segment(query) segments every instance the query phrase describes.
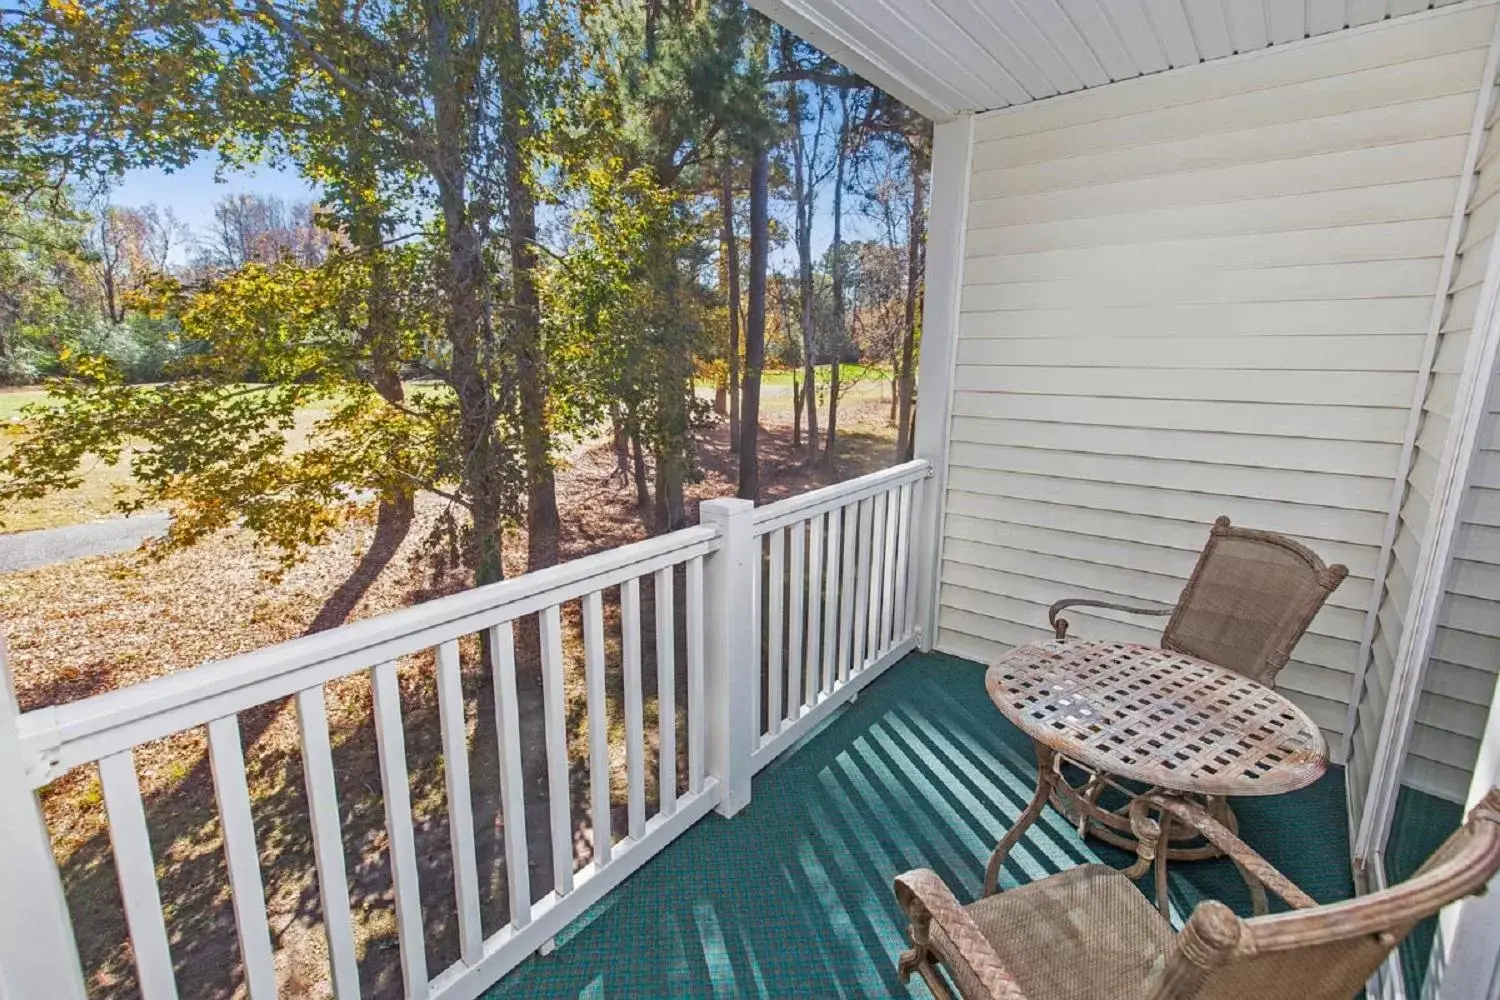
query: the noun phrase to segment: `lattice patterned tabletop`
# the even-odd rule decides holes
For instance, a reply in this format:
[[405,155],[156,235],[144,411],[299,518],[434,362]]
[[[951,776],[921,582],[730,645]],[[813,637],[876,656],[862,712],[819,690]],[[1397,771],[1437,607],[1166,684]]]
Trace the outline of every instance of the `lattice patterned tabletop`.
[[1068,639],[1036,642],[1012,650],[987,669],[986,687],[997,709],[1032,738],[1084,766],[1175,791],[1234,796],[1278,795],[1311,784],[1327,770],[1327,744],[1315,723],[1288,699],[1255,681],[1204,660],[1150,646]]

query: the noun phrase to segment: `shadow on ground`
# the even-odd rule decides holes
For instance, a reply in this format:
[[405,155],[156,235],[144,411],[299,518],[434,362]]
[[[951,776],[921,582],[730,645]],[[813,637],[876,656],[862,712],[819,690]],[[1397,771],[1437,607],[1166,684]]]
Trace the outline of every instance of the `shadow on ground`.
[[[922,654],[897,664],[796,752],[783,756],[756,779],[752,804],[731,821],[712,816],[697,825],[560,937],[553,955],[533,957],[485,995],[488,1000],[533,997],[928,996],[924,986],[902,984],[894,972],[906,929],[890,888],[893,875],[918,865],[934,868],[964,902],[975,898],[989,850],[1030,797],[1034,772],[1029,742],[993,710],[984,691],[982,666],[955,658]],[[1342,772],[1336,771],[1302,793],[1235,803],[1245,838],[1315,898],[1325,902],[1351,896]],[[1085,842],[1050,809],[1011,855],[1002,883],[1012,885],[1088,861],[1127,862],[1122,852]],[[1219,898],[1248,915],[1249,897],[1228,861],[1176,865],[1172,870],[1173,904],[1184,913],[1201,898]]]

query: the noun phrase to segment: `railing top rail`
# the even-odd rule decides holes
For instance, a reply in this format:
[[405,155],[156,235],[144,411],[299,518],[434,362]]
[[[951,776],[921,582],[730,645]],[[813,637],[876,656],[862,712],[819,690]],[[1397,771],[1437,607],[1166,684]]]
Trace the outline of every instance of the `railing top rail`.
[[553,567],[308,636],[294,639],[77,701],[25,712],[17,722],[27,776],[38,789],[73,766],[205,723],[401,656],[410,654],[712,551],[720,544],[718,527],[697,526],[580,558]]
[[763,535],[771,531],[885,491],[903,483],[917,481],[931,475],[931,465],[927,460],[919,459],[850,480],[798,495],[758,508],[754,514],[755,534]]

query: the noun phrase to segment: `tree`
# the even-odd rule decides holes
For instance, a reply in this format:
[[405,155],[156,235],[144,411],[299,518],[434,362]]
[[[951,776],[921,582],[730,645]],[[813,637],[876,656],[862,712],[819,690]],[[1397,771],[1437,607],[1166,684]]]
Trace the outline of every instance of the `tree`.
[[739,249],[735,228],[734,193],[734,159],[730,142],[726,139],[724,143],[723,160],[721,167],[720,206],[722,219],[722,239],[726,285],[728,344],[729,435],[731,453],[738,453],[740,443],[740,319],[741,297]]
[[[319,225],[314,207],[309,202],[296,202],[289,206],[281,198],[244,193],[223,196],[214,205],[214,227],[206,241],[199,246],[198,265],[209,270],[231,271],[251,263],[269,264],[286,258],[304,266],[316,265],[327,257],[332,240],[331,231]],[[139,227],[143,246],[149,232],[147,221],[141,216]]]

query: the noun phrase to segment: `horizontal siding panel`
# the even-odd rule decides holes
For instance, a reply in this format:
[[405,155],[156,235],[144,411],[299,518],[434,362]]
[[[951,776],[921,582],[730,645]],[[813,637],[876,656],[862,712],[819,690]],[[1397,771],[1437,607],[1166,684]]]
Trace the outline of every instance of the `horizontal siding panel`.
[[1486,54],[1483,47],[1474,47],[1400,64],[1380,66],[1331,78],[1320,78],[1271,89],[1153,110],[1121,118],[1041,132],[1022,137],[977,142],[973,154],[974,171],[997,170],[1115,151],[1124,148],[1169,143],[1187,138],[1220,137],[1222,133],[1272,126],[1317,127],[1324,118],[1439,97],[1472,93],[1474,82],[1481,72]]
[[1100,481],[1083,481],[1005,471],[976,470],[955,466],[950,469],[949,490],[1068,505],[1181,520],[1200,526],[1209,524],[1222,513],[1236,522],[1278,531],[1303,539],[1320,539],[1355,544],[1378,545],[1386,514],[1343,508],[1286,503],[1163,488],[1155,485],[1137,486]]
[[[950,490],[947,510],[952,517],[960,515],[982,521],[1044,528],[1124,541],[1135,541],[1178,549],[1196,556],[1207,542],[1209,525],[1140,514],[1103,511],[1082,507],[1043,503]],[[1375,550],[1371,547],[1318,540],[1313,545],[1325,562],[1345,564],[1354,576],[1368,579],[1374,574]],[[1346,636],[1358,638],[1359,622],[1349,621]]]
[[958,333],[961,340],[983,338],[1097,338],[1106,331],[1115,336],[1135,338],[1176,337],[1424,336],[1430,323],[1432,295],[1362,300],[1239,303],[1233,304],[1187,304],[1174,301],[1154,306],[1020,310],[962,313]]
[[[970,538],[950,533],[944,558],[950,561],[1100,591],[1164,605],[1175,605],[1195,560],[1185,553],[1173,564],[1165,551],[1148,562],[1158,568],[1167,562],[1176,568],[1163,571],[1140,564],[1102,561],[1097,549],[1087,553],[1094,558],[1077,558],[1077,541],[1056,543],[1043,532],[1033,530],[1028,536],[1022,537],[1017,528],[981,533],[984,537]],[[1330,607],[1362,611],[1370,591],[1370,581],[1349,578],[1327,599]]]
[[1321,155],[1118,182],[1055,192],[1010,196],[1000,187],[987,188],[978,177],[971,184],[970,224],[983,227],[1132,212],[1175,206],[1228,202],[1457,176],[1468,145],[1465,134]]
[[1035,449],[1185,461],[1217,465],[1267,468],[1380,478],[1394,468],[1399,452],[1397,446],[1242,435],[1230,443],[1222,435],[1197,431],[1146,430],[1106,426],[1082,426],[1059,423],[995,420],[958,416],[952,421],[951,440],[974,444],[998,444]]
[[1231,466],[1209,466],[1193,462],[1149,460],[1122,456],[1051,452],[998,445],[985,446],[955,441],[950,449],[951,465],[969,468],[1019,472],[1063,478],[1100,481],[1317,505],[1333,505],[1383,513],[1389,497],[1389,484],[1377,479],[1269,469],[1254,469]]
[[1188,283],[1180,272],[1151,271],[1103,278],[1085,283],[1065,281],[1029,281],[990,285],[966,283],[961,305],[963,311],[1145,305],[1164,300],[1192,303],[1221,303],[1376,299],[1431,294],[1439,275],[1441,259],[1434,257],[1395,261],[1200,272]]
[[1413,220],[1440,220],[1446,228],[1457,192],[1457,175],[1443,175],[1433,178],[1316,191],[1193,205],[1171,204],[1132,212],[1116,206],[1079,218],[1048,218],[1030,221],[994,219],[976,204],[969,216],[965,255],[975,257],[1104,246],[1127,246],[1177,240],[1292,233],[1333,227],[1396,223]]
[[1456,10],[1403,25],[1400,30],[1371,31],[1354,37],[1334,33],[1317,43],[1270,50],[1254,59],[1237,60],[1229,66],[1211,63],[1176,73],[1149,76],[1103,88],[976,118],[976,141],[1017,137],[1128,116],[1318,80],[1336,81],[1340,76],[1384,66],[1391,66],[1485,46],[1495,21],[1493,8]]
[[1453,768],[1412,755],[1407,758],[1403,775],[1403,783],[1420,791],[1451,802],[1461,803],[1466,800],[1471,778],[1469,769]]
[[[1123,594],[1088,586],[1032,577],[1000,567],[982,566],[973,563],[944,560],[942,582],[989,594],[1001,594],[1035,603],[1044,610],[1039,622],[1046,624],[1045,608],[1063,598],[1083,598],[1145,607],[1156,606],[1167,607],[1176,603],[1187,578],[1161,584],[1156,592],[1174,594],[1167,599],[1153,600],[1131,593]],[[1357,643],[1363,616],[1356,611],[1326,605],[1319,615],[1313,629],[1314,634]],[[1104,609],[1090,609],[1088,614],[1135,624],[1159,634],[1165,625],[1167,619]],[[1025,560],[1025,565],[1036,566],[1035,560]],[[1074,576],[1088,571],[1081,567]]]
[[[1160,429],[1189,428],[1199,432],[1241,435],[1268,435],[1282,438],[1376,443],[1393,446],[1401,444],[1407,414],[1394,408],[1351,407],[1142,399],[1071,397],[1061,406],[1047,396],[972,392],[959,395],[954,402],[954,417]],[[1235,444],[1220,442],[1227,448]]]
[[1125,271],[1178,267],[1219,269],[1277,267],[1322,263],[1379,261],[1429,255],[1444,242],[1449,223],[1445,217],[1407,219],[1393,222],[1288,231],[1267,231],[1201,238],[1139,242],[1120,245],[1096,244],[1073,248],[1002,253],[966,243],[965,281],[976,283],[1092,277]]
[[[1015,195],[1086,187],[1161,175],[1168,164],[1171,170],[1186,172],[1305,157],[1455,135],[1467,132],[1472,120],[1474,104],[1473,93],[1451,93],[1444,96],[1352,111],[1311,120],[1298,120],[1145,145],[1126,146],[1102,152],[1040,163],[976,172],[973,181],[987,194]],[[1448,89],[1462,89],[1462,85],[1450,79]]]
[[1078,368],[1018,368],[968,365],[957,368],[955,381],[958,391],[1031,393],[1053,396],[1080,396],[1300,404],[1402,408],[1409,404],[1415,375],[1403,373],[1231,371],[1176,372],[1137,368],[1098,369]]
[[1144,367],[1160,369],[1204,369],[1409,372],[1417,368],[1425,338],[1418,336],[1257,338],[1221,336],[1135,338],[1105,335],[1103,330],[1098,338],[985,338],[961,339],[958,346],[959,365],[1003,365],[1023,367]]
[[1448,590],[1452,593],[1488,600],[1500,604],[1500,567],[1458,558],[1454,562],[1450,570]]

